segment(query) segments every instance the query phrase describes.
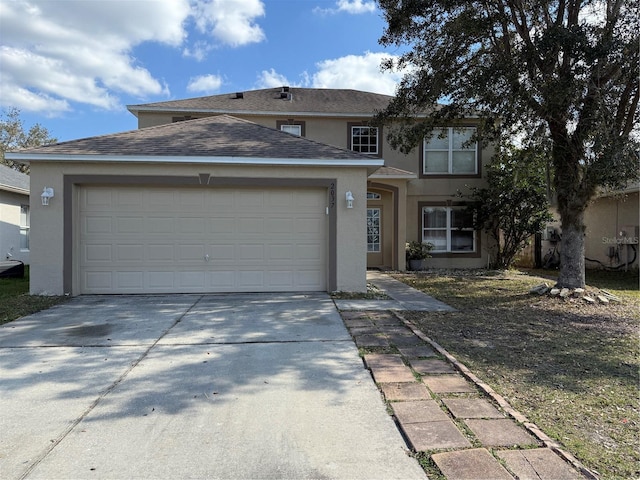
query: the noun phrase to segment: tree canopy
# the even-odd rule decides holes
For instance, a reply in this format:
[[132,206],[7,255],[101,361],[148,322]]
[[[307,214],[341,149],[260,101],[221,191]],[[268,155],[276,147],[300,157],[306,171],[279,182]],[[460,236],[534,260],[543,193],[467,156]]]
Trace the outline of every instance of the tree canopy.
[[4,112],[0,118],[0,162],[22,172],[28,173],[29,169],[28,165],[23,164],[5,159],[5,152],[24,148],[35,147],[54,143],[58,140],[51,137],[47,129],[38,124],[32,125],[26,132],[18,109],[12,108],[8,112]]
[[390,106],[378,115],[378,121],[393,124],[387,129],[392,146],[408,152],[436,127],[463,118],[476,117],[479,123],[478,135],[494,141],[505,135],[519,138],[525,146],[549,145],[554,187],[563,230],[559,284],[571,287],[584,286],[584,210],[601,186],[617,187],[638,178],[639,25],[637,16],[639,0],[561,0],[557,1],[487,0],[480,1],[378,0],[388,27],[379,41],[384,45],[409,46],[408,50],[396,59],[387,61],[382,67],[407,71]]

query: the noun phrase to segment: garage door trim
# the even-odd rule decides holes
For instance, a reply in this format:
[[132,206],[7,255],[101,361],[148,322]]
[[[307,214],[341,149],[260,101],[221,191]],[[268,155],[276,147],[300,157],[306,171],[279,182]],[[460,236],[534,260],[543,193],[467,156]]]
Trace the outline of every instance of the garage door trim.
[[63,281],[64,291],[73,294],[77,294],[73,286],[74,250],[74,237],[73,220],[76,213],[78,199],[76,187],[84,185],[100,185],[129,186],[138,185],[142,187],[161,186],[188,187],[200,187],[205,186],[210,188],[223,187],[227,188],[256,187],[322,187],[327,189],[327,203],[329,212],[328,233],[328,249],[327,290],[334,291],[337,287],[337,215],[335,201],[336,178],[305,178],[301,179],[289,178],[220,177],[213,177],[205,173],[194,176],[136,176],[114,175],[64,175],[63,207],[64,211],[63,270]]

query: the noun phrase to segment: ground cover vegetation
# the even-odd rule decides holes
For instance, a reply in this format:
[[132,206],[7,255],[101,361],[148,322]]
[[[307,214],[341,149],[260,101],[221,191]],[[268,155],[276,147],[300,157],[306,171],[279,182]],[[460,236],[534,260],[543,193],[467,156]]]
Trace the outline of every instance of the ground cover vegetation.
[[558,272],[540,271],[427,271],[414,274],[396,274],[397,278],[456,308],[456,313],[406,312],[406,317],[417,324],[424,333],[449,351],[551,437],[562,444],[590,469],[605,479],[640,478],[640,414],[638,402],[640,299],[638,272],[587,271],[587,293],[605,290],[620,298],[620,302],[590,305],[579,298],[563,298],[529,294],[530,288],[545,282],[554,285]]
[[640,0],[559,0],[549,1],[489,0],[481,1],[443,0],[377,0],[387,26],[379,41],[383,46],[401,49],[402,54],[385,62],[382,69],[404,72],[395,96],[386,109],[377,115],[376,122],[384,126],[391,146],[407,153],[438,132],[442,126],[452,126],[477,119],[477,139],[484,143],[516,139],[526,148],[535,149],[549,158],[554,204],[560,214],[562,233],[561,267],[558,282],[562,287],[583,287],[585,282],[584,241],[584,210],[601,187],[618,188],[639,178],[638,158],[640,79],[638,11]]
[[54,296],[33,296],[29,295],[29,268],[25,266],[25,276],[22,278],[0,278],[0,325],[7,323],[21,317],[50,307],[63,301],[68,297]]

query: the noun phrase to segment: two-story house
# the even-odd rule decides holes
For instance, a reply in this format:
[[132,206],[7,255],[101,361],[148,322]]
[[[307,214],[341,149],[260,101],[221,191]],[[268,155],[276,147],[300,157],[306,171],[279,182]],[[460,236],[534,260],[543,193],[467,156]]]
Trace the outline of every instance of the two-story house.
[[482,172],[492,153],[469,140],[474,132],[473,120],[459,125],[443,125],[441,131],[407,156],[391,149],[385,139],[385,128],[369,125],[374,113],[387,105],[391,97],[362,91],[279,87],[182,100],[128,106],[139,122],[138,130],[70,141],[6,154],[9,159],[31,164],[31,293],[76,294],[113,293],[162,293],[366,290],[366,268],[405,269],[405,241],[423,240],[434,244],[430,266],[468,268],[487,265],[483,234],[474,230],[455,193],[467,185],[482,185]]
[[473,230],[470,217],[464,213],[463,203],[455,193],[468,191],[468,187],[484,185],[483,168],[494,152],[479,143],[467,144],[475,130],[473,121],[456,125],[448,125],[408,155],[392,149],[387,142],[384,127],[370,126],[375,112],[385,109],[392,97],[374,93],[344,89],[314,89],[283,86],[279,88],[262,89],[188,99],[128,106],[129,110],[138,118],[138,127],[142,128],[214,115],[227,114],[296,135],[384,160],[384,165],[367,178],[367,268],[405,269],[405,243],[414,240],[433,243],[434,249],[428,264],[434,267],[475,268],[487,266],[487,256],[482,233]]

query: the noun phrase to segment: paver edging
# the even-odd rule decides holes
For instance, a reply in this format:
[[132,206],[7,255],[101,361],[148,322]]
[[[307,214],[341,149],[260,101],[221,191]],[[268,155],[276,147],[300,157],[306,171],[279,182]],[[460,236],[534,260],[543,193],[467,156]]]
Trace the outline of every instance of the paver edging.
[[547,447],[553,451],[579,471],[590,480],[599,480],[600,477],[590,470],[571,454],[565,451],[559,443],[553,440],[545,434],[538,426],[512,407],[501,395],[496,392],[487,384],[483,382],[444,348],[427,336],[412,322],[408,320],[398,311],[391,312],[406,325],[414,334],[427,343],[450,362],[460,373],[484,392],[490,397],[509,415],[516,421],[524,426],[524,428]]

